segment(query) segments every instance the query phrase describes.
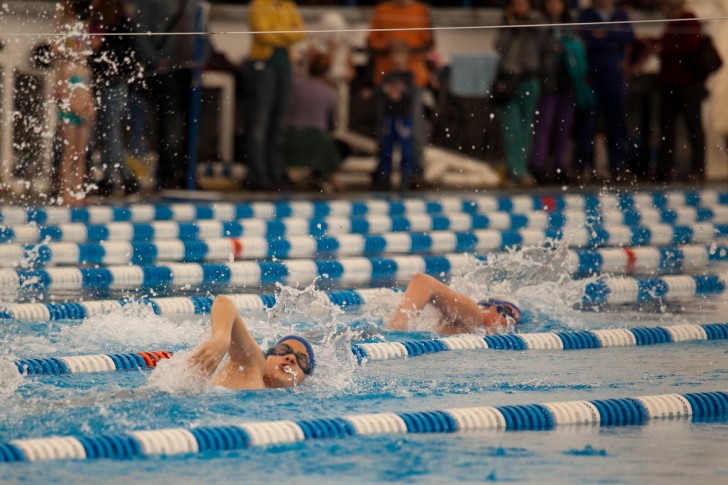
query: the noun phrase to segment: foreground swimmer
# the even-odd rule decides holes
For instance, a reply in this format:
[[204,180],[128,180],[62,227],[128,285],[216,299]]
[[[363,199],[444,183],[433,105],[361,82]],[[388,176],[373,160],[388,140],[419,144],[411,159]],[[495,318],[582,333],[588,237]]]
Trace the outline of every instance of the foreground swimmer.
[[196,366],[205,376],[212,376],[218,368],[225,355],[229,353],[229,358],[213,379],[213,383],[220,386],[233,389],[285,388],[300,385],[313,371],[315,364],[313,349],[307,340],[298,336],[288,336],[281,339],[264,353],[250,334],[231,299],[225,296],[217,296],[211,308],[212,336],[197,349],[191,358],[192,365]]
[[419,273],[412,278],[396,311],[387,328],[395,330],[408,330],[411,317],[431,303],[441,314],[441,318],[433,330],[437,333],[448,335],[486,331],[492,333],[504,328],[511,327],[520,321],[521,313],[517,300],[511,297],[498,295],[479,302],[473,300],[465,295],[454,290],[431,276]]

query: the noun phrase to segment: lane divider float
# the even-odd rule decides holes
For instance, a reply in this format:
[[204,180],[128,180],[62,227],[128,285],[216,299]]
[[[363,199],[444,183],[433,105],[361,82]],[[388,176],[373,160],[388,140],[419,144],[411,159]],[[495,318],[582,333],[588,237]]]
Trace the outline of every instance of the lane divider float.
[[717,340],[728,340],[728,323],[711,323],[709,324],[692,324],[657,327],[638,327],[570,332],[556,332],[488,335],[484,337],[476,335],[460,335],[429,340],[413,340],[409,341],[353,344],[351,348],[359,363],[365,362],[417,356],[448,351],[484,349],[525,351],[530,350],[578,350],[614,347],[641,346],[694,341]]
[[248,448],[254,446],[268,446],[322,439],[352,439],[356,436],[415,433],[456,433],[472,431],[545,431],[563,426],[602,427],[642,425],[659,419],[680,420],[689,419],[693,422],[713,421],[728,416],[728,391],[708,391],[682,394],[674,394],[530,404],[460,408],[412,412],[359,414],[340,417],[241,423],[226,425],[134,431],[123,434],[75,437],[71,436],[24,439],[16,439],[0,445],[0,462],[14,462],[71,459],[81,460],[102,459],[126,459],[134,457],[166,456]]
[[158,362],[163,359],[169,359],[173,355],[168,351],[150,351],[119,354],[105,354],[61,357],[20,359],[14,363],[22,375],[55,375],[89,373],[142,369],[150,369],[156,367]]
[[[372,235],[358,234],[344,234],[332,236],[249,237],[216,238],[197,240],[158,240],[151,242],[121,241],[104,241],[97,243],[54,242],[22,245],[14,243],[0,244],[0,268],[34,268],[75,265],[123,265],[128,264],[147,265],[162,262],[230,262],[236,260],[248,260],[367,256],[383,256],[397,254],[440,254],[466,252],[483,253],[515,249],[526,246],[541,246],[549,238],[546,232],[538,230],[524,230],[513,232],[489,230],[466,231],[395,232]],[[641,249],[641,253],[658,251],[657,258],[681,260],[700,257],[700,261],[728,259],[728,247],[712,243],[713,238],[710,232],[698,236],[682,234],[677,239],[679,244],[699,240],[697,245],[673,245],[676,241],[674,228],[668,228],[667,233],[639,233],[639,237],[630,239],[618,236],[615,228],[607,238],[600,231],[571,230],[564,242],[572,248],[593,248],[594,253],[587,254],[585,249],[571,249],[570,258],[586,259],[578,265],[591,265],[591,269],[598,269],[595,263],[625,248],[611,248],[607,246],[625,246],[624,242],[629,240],[629,250]],[[642,257],[651,263],[656,257]],[[661,244],[651,244],[658,239]],[[569,268],[572,272],[580,270]],[[659,269],[655,263],[653,269]]]
[[328,237],[346,234],[365,234],[374,235],[392,232],[468,231],[487,230],[505,239],[567,239],[570,245],[577,247],[602,247],[612,245],[624,245],[709,243],[715,236],[728,236],[728,224],[716,222],[692,222],[681,224],[650,221],[627,224],[605,221],[582,214],[569,216],[540,213],[527,216],[504,216],[460,214],[441,216],[417,215],[409,217],[393,217],[381,216],[310,220],[297,218],[269,221],[255,219],[229,222],[217,221],[130,223],[120,222],[96,225],[71,223],[49,226],[31,224],[0,226],[0,243],[43,244],[50,242],[95,243],[107,241],[134,242],[155,242],[161,240],[193,241],[234,237],[280,238],[298,236]]
[[125,206],[96,206],[79,208],[57,207],[38,207],[27,209],[15,206],[0,206],[0,224],[55,224],[73,222],[97,224],[111,222],[191,221],[196,220],[231,220],[252,218],[273,219],[288,217],[311,218],[331,215],[349,217],[368,214],[399,215],[410,213],[439,214],[453,212],[482,212],[505,211],[509,212],[550,211],[569,209],[620,209],[624,210],[648,208],[669,209],[682,207],[719,206],[728,204],[728,193],[709,189],[695,191],[642,191],[631,194],[570,194],[536,195],[445,197],[402,199],[364,199],[357,201],[336,200],[328,201],[284,201],[272,202],[262,201],[239,203],[202,203],[132,204]]
[[[691,324],[660,327],[640,327],[571,332],[515,334],[502,334],[483,336],[467,334],[428,340],[351,344],[351,350],[360,365],[365,362],[419,356],[447,351],[477,350],[482,349],[523,351],[530,350],[577,350],[632,346],[642,346],[695,341],[728,340],[728,323],[712,323],[708,324]],[[149,369],[155,367],[158,360],[173,357],[169,351],[156,352],[140,352],[128,354],[91,355],[55,358],[29,358],[15,361],[19,372],[24,375],[52,375],[118,371],[133,369]]]
[[[727,275],[703,274],[699,275],[676,275],[650,278],[608,277],[587,284],[582,297],[582,305],[587,309],[596,306],[649,303],[653,302],[670,303],[695,301],[724,294],[728,286]],[[13,303],[0,306],[0,321],[10,319],[27,322],[42,322],[64,320],[79,320],[113,311],[133,303],[150,306],[155,314],[168,317],[177,317],[209,314],[214,297],[200,296],[196,297],[169,297],[53,303]],[[324,293],[330,303],[348,311],[366,310],[368,303],[376,303],[402,290],[387,288],[366,288],[357,290],[344,290]],[[333,263],[316,273],[317,266],[309,261],[307,279],[303,279],[302,272],[293,273],[297,280],[291,280],[291,273],[285,273],[291,268],[285,267],[274,277],[267,273],[265,283],[279,281],[302,286],[312,283],[319,277],[324,280],[336,278],[341,268]],[[274,307],[277,301],[276,294],[227,294],[235,303],[238,311],[255,311]],[[393,266],[377,269],[377,276],[381,278],[385,276],[404,282],[417,272],[424,272],[442,280],[451,273],[447,267],[433,264],[423,269],[419,267],[408,271],[409,278],[405,277],[403,270]],[[361,285],[372,279],[372,273],[350,271],[347,279]],[[247,285],[259,285],[263,279],[260,273],[253,273],[246,279]],[[370,269],[363,261],[360,269]],[[169,285],[168,278],[163,281]]]
[[98,289],[157,289],[175,287],[258,287],[262,285],[280,283],[296,287],[307,286],[317,280],[334,281],[343,284],[358,285],[380,281],[392,281],[407,282],[414,274],[422,272],[443,278],[472,264],[473,258],[465,254],[447,254],[429,256],[407,255],[388,258],[380,257],[357,257],[325,260],[246,261],[227,263],[174,263],[144,266],[138,265],[123,265],[104,267],[55,267],[44,269],[0,269],[0,290],[23,290],[28,291]]

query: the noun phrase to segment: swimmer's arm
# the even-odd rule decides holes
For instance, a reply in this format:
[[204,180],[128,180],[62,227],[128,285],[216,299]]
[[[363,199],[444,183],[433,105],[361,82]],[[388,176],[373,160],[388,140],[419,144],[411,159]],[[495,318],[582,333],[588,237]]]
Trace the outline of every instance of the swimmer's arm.
[[411,316],[416,312],[422,310],[427,304],[431,304],[441,312],[443,323],[438,323],[435,331],[439,333],[463,333],[471,331],[478,325],[481,319],[482,311],[475,301],[463,294],[458,292],[431,276],[423,274],[417,274],[412,279],[388,327],[394,330],[407,330]]
[[225,302],[226,311],[231,311],[234,315],[229,352],[232,361],[244,366],[254,366],[261,369],[265,368],[265,357],[259,346],[246,327],[242,318],[238,313],[232,301],[228,297],[222,296],[217,296],[216,301],[220,299]]
[[212,330],[212,337],[201,345],[192,357],[192,363],[205,373],[211,375],[217,368],[226,353],[230,354],[231,361],[243,366],[253,366],[262,368],[265,364],[265,359],[259,347],[246,328],[233,303],[229,298],[219,295],[212,305],[210,318]]

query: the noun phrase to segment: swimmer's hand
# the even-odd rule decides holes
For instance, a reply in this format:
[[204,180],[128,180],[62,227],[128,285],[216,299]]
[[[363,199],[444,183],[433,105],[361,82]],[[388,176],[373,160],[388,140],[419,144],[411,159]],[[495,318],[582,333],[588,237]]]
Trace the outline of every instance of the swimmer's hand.
[[222,359],[229,350],[230,342],[230,338],[218,337],[214,337],[203,343],[194,353],[190,360],[192,366],[197,368],[206,375],[211,375],[217,368]]

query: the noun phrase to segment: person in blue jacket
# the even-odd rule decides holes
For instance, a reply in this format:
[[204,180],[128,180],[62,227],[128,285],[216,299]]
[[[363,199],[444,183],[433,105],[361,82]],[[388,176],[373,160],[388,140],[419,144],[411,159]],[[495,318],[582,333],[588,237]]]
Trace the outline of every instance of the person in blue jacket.
[[575,125],[575,164],[584,174],[587,179],[592,178],[594,166],[594,140],[599,116],[603,115],[605,128],[611,178],[615,180],[619,176],[624,176],[623,170],[627,168],[626,151],[626,88],[625,55],[628,48],[635,38],[631,23],[610,23],[630,21],[627,11],[616,6],[614,0],[593,0],[592,7],[582,10],[579,16],[578,23],[609,23],[605,26],[591,25],[582,27],[581,35],[586,48],[589,67],[588,80],[596,96],[596,107],[592,109],[578,110]]

